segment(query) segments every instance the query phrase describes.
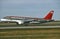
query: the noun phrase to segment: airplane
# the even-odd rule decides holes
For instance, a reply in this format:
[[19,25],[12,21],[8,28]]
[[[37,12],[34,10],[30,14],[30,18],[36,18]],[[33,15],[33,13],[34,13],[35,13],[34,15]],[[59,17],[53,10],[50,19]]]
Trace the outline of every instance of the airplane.
[[52,10],[49,12],[48,13],[44,18],[38,18],[28,17],[16,16],[7,16],[2,19],[1,18],[1,22],[16,22],[16,24],[20,24],[31,23],[42,23],[54,21],[52,18],[54,11]]

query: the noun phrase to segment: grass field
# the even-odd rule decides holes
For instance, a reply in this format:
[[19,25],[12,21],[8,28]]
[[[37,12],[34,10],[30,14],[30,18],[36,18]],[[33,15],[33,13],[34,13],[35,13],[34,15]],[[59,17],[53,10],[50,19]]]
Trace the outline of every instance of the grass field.
[[14,29],[12,30],[0,30],[0,39],[60,39],[60,29]]
[[[49,28],[50,29],[13,29],[9,30],[11,29],[7,29],[3,30],[5,29],[0,29],[0,39],[60,39],[60,29],[59,28],[57,29],[58,28],[53,29]],[[45,26],[60,26],[60,22],[47,22],[49,23],[37,24],[28,24],[32,26],[33,25],[42,26],[40,25]],[[0,26],[17,26],[16,23],[0,23]],[[17,25],[20,26],[22,25]],[[24,25],[23,24],[23,26],[24,26]]]

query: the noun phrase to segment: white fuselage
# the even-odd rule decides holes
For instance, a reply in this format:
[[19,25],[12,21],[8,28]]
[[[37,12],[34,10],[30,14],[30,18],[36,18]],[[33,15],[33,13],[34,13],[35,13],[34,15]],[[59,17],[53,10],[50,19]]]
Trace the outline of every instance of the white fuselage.
[[1,21],[6,22],[15,22],[19,24],[23,24],[23,21],[22,20],[18,20],[8,19],[1,19]]

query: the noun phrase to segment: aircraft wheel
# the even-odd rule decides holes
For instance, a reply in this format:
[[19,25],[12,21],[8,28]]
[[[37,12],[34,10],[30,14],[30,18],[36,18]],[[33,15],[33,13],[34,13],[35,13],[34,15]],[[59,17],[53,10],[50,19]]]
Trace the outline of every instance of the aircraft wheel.
[[19,25],[18,21],[16,24]]

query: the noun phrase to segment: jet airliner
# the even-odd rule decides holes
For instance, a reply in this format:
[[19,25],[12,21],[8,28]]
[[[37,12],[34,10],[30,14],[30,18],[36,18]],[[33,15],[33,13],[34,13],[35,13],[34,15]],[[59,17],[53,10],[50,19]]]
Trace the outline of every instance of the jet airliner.
[[47,22],[54,21],[52,18],[54,11],[52,10],[49,12],[48,13],[45,17],[44,15],[44,18],[38,18],[28,17],[16,16],[7,16],[2,19],[1,18],[1,22],[17,22],[15,23],[19,24],[32,23],[43,23]]

